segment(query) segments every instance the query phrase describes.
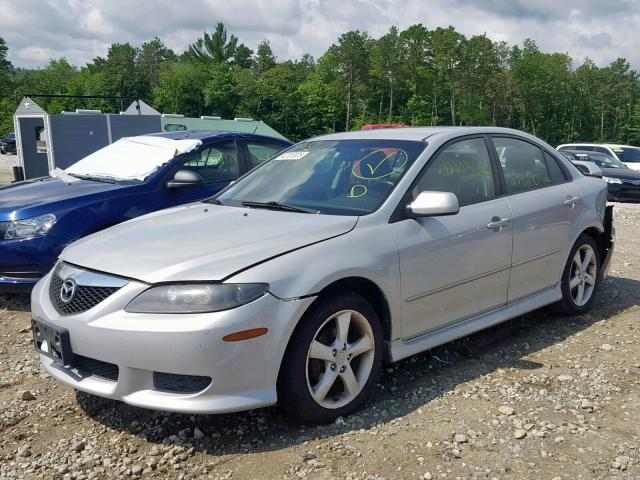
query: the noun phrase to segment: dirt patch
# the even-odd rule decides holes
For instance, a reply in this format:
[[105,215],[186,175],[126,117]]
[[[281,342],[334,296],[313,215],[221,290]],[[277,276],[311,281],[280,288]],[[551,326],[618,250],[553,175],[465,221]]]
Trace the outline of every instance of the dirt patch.
[[361,413],[327,426],[307,427],[295,423],[278,408],[218,416],[178,415],[144,410],[74,392],[45,375],[32,349],[27,296],[0,296],[0,363],[0,478],[55,479],[125,478],[230,479],[298,478],[343,479],[511,479],[640,478],[640,240],[636,232],[640,223],[640,205],[617,205],[618,240],[610,277],[604,282],[591,314],[569,318],[541,310],[386,368],[374,398]]
[[13,169],[12,171],[13,166],[18,164],[16,155],[6,155],[0,154],[0,185],[12,182],[14,180]]

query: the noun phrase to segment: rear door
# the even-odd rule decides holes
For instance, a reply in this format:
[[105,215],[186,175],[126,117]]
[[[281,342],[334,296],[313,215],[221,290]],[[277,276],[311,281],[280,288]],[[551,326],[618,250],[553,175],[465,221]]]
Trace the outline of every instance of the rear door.
[[512,230],[509,223],[510,213],[507,199],[499,197],[497,167],[492,164],[484,137],[470,137],[445,145],[425,167],[403,201],[404,206],[424,191],[449,191],[456,194],[461,207],[457,215],[425,217],[395,221],[390,224],[398,246],[401,273],[402,315],[402,338],[408,339],[502,306],[506,303],[512,243]]
[[553,287],[560,279],[571,246],[572,226],[578,218],[582,208],[580,191],[556,159],[537,145],[519,137],[494,135],[492,138],[498,158],[506,195],[512,214],[513,242],[513,254],[508,296],[509,303]]
[[240,176],[242,172],[242,162],[237,144],[234,140],[225,140],[204,146],[193,152],[174,170],[173,175],[178,170],[190,170],[198,174],[203,180],[203,184],[176,188],[166,188],[166,197],[170,205],[177,205],[207,198],[218,192]]

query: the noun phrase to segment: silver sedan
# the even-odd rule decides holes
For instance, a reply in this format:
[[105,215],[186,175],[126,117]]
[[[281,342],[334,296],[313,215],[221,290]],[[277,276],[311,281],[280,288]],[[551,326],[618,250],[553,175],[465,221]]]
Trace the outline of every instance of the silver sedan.
[[85,238],[66,248],[54,269],[39,282],[32,295],[34,343],[49,374],[79,390],[148,408],[180,412],[221,413],[278,404],[307,422],[326,422],[359,409],[372,394],[383,362],[395,361],[547,305],[573,315],[589,310],[613,250],[612,211],[606,207],[607,187],[596,171],[585,176],[548,144],[523,132],[497,128],[433,128],[375,130],[327,135],[299,143],[255,169],[211,199],[147,215]]

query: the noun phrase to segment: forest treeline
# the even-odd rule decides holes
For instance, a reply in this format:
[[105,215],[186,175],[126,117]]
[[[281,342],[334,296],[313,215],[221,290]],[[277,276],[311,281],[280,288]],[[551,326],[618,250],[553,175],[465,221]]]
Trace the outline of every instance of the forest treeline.
[[[452,27],[430,30],[418,23],[403,30],[393,27],[378,39],[360,30],[346,32],[317,60],[309,55],[293,60],[279,60],[265,38],[253,52],[219,22],[214,30],[195,40],[184,53],[176,54],[157,37],[137,47],[125,42],[111,45],[105,57],[97,57],[80,68],[63,58],[51,59],[48,65],[37,69],[15,69],[7,59],[7,43],[0,37],[0,134],[12,129],[12,115],[23,93],[131,96],[139,97],[163,113],[179,113],[189,116],[212,115],[261,119],[291,139],[298,140],[322,133],[356,129],[367,123],[403,123],[409,125],[493,125],[511,127],[531,132],[552,144],[573,140],[586,140],[640,143],[640,78],[623,57],[602,68],[587,58],[577,65],[568,54],[542,52],[532,39],[517,45],[491,41],[486,35],[467,37]],[[105,100],[36,99],[50,114],[77,108],[95,108],[114,113],[128,106]]]

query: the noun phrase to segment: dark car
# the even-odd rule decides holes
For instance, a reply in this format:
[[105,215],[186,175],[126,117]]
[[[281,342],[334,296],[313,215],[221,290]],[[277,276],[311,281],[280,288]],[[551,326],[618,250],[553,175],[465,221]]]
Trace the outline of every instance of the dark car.
[[[629,201],[636,202],[640,201],[640,171],[628,168],[624,163],[607,154],[595,152],[587,152],[579,150],[562,150],[559,152],[572,161],[585,161],[592,162],[599,166],[602,170],[603,178],[608,184],[608,199],[611,201]],[[573,163],[579,170],[583,171],[584,166]]]
[[15,154],[17,150],[16,147],[16,140],[15,133],[12,132],[7,134],[0,138],[0,153],[5,154]]
[[0,188],[0,291],[28,291],[52,266],[63,249],[77,239],[138,216],[166,208],[207,198],[221,190],[249,170],[291,145],[289,141],[260,135],[232,132],[190,132],[165,133],[124,138],[86,157],[65,170],[54,171],[51,176],[11,184]]

